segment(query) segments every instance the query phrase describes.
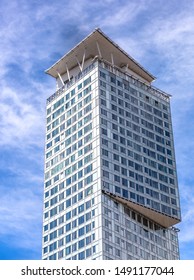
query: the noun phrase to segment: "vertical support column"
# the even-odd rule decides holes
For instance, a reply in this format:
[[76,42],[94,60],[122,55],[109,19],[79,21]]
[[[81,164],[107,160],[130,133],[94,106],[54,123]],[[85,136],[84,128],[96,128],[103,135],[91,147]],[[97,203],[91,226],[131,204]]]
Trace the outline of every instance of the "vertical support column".
[[85,47],[84,52],[82,62],[81,68],[83,69],[80,71],[83,71],[85,59],[86,53],[86,49]]
[[65,85],[63,80],[59,72],[57,71],[56,71],[61,82],[63,86]]
[[111,62],[114,67],[114,60],[113,53],[111,53]]
[[82,68],[80,63],[77,57],[77,55],[75,55],[75,57],[81,72],[82,72]]
[[102,58],[102,56],[101,51],[97,40],[96,42],[97,48],[99,55],[100,58]]
[[70,80],[70,75],[69,70],[66,62],[66,69],[69,82]]
[[86,53],[86,47],[84,50],[83,59],[82,57],[82,62],[80,63],[77,57],[77,55],[75,55],[75,57],[81,72],[83,71],[85,59]]

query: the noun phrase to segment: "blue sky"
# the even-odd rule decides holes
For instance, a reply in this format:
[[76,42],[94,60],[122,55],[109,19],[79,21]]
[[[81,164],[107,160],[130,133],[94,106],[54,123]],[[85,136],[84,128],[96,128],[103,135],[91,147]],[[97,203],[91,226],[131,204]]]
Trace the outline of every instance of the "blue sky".
[[152,84],[172,95],[171,103],[178,174],[182,211],[182,223],[178,226],[180,230],[179,236],[181,259],[194,259],[194,94],[194,0],[156,0],[108,0],[98,1],[84,0],[74,1],[60,0],[56,1],[20,0],[9,1],[5,0],[0,0],[0,100],[0,259],[41,259],[42,210],[45,122],[45,110],[46,98],[55,91],[55,83],[54,79],[45,74],[44,70],[48,68],[71,48],[91,32],[98,27],[133,57],[158,79]]

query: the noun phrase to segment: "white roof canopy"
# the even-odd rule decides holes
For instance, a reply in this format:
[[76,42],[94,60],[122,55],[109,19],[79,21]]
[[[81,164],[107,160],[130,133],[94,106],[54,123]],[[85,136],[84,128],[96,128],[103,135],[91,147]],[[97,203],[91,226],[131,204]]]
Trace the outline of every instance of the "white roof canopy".
[[59,60],[48,69],[47,68],[46,73],[56,78],[58,77],[58,73],[61,75],[65,74],[65,73],[78,65],[78,64],[83,65],[83,61],[96,56],[109,62],[120,68],[120,67],[127,66],[130,70],[134,72],[145,80],[150,83],[156,78],[146,70],[137,62],[108,37],[99,29],[96,29],[89,35]]

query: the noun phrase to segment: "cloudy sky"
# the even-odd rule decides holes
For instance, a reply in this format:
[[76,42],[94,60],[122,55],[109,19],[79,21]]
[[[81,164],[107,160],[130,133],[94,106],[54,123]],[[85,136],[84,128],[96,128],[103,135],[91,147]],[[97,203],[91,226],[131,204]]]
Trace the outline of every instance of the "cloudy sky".
[[45,108],[46,100],[55,90],[55,80],[43,72],[77,43],[98,27],[133,57],[157,78],[153,85],[172,95],[171,103],[174,128],[174,135],[182,212],[182,223],[178,226],[180,230],[179,236],[181,259],[194,259],[194,0],[156,0],[100,0],[96,1],[86,0],[73,1],[61,0],[56,1],[50,0],[0,0],[0,124],[0,259],[41,259],[41,245],[44,153],[45,121]]

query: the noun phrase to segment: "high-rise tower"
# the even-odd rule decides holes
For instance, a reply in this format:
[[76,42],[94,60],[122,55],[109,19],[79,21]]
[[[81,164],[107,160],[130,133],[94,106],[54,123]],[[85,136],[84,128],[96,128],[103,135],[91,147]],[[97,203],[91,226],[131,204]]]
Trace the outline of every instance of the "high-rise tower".
[[47,112],[45,162],[44,209],[43,234],[43,259],[69,259],[73,260],[92,259],[179,259],[177,229],[173,226],[180,221],[180,209],[172,128],[170,108],[170,96],[151,85],[154,77],[101,31],[97,29],[88,36],[45,72],[56,79],[57,91],[47,99]]

